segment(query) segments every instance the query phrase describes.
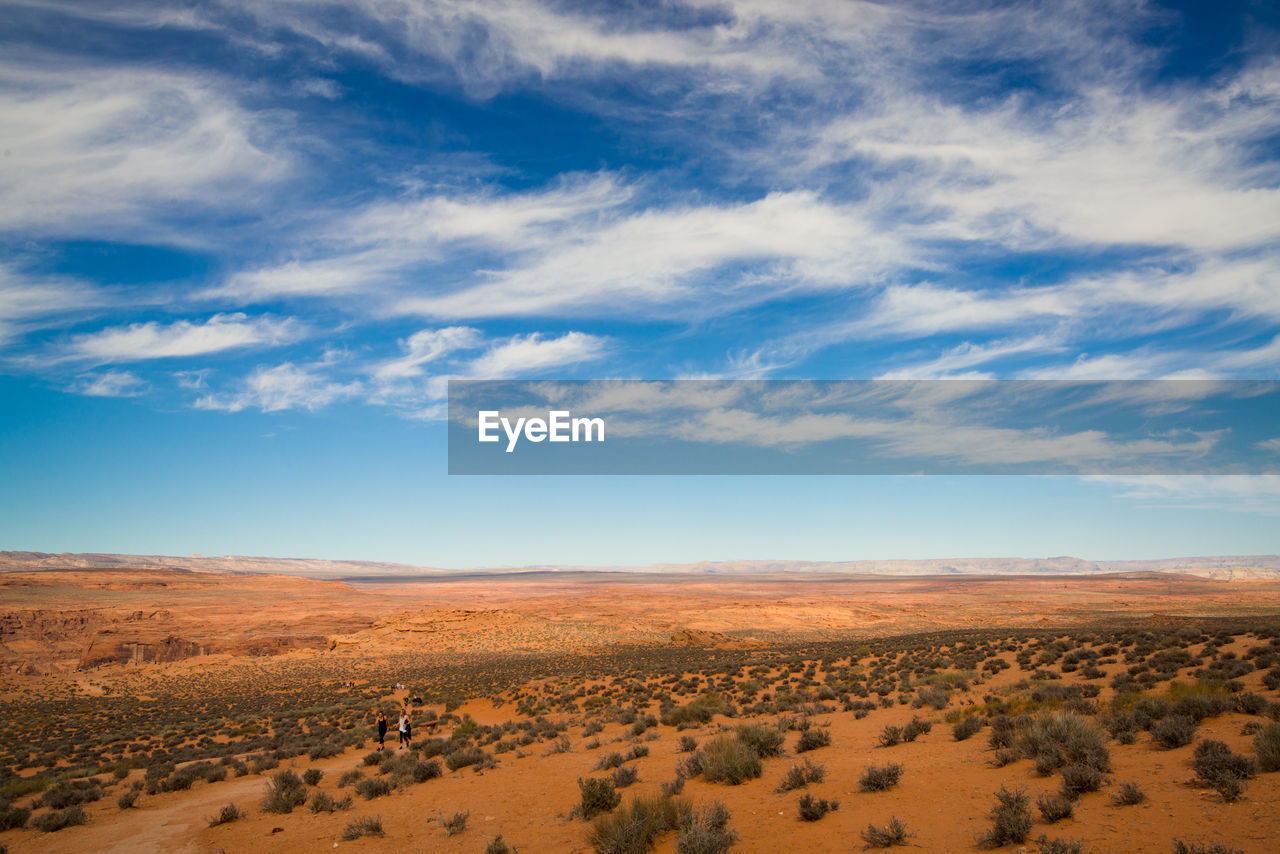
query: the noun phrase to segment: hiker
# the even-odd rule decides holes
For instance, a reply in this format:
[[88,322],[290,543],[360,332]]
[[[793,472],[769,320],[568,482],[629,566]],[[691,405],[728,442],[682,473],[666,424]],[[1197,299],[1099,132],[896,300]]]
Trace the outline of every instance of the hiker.
[[379,708],[376,718],[378,734],[379,747],[382,748],[385,742],[385,736],[388,726],[388,722],[384,712]]
[[408,741],[409,723],[407,713],[402,712],[399,718],[398,726],[400,745],[407,745]]

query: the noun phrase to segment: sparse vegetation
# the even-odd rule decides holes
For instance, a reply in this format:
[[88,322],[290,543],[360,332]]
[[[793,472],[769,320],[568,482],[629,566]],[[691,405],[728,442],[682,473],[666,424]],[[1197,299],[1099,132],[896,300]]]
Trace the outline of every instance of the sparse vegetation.
[[447,836],[452,836],[457,835],[465,831],[469,818],[469,812],[465,811],[456,811],[452,815],[441,818],[440,823]]
[[621,795],[617,793],[614,783],[610,778],[579,778],[578,783],[580,794],[580,802],[576,812],[581,818],[589,820],[600,814],[613,810],[621,801]]
[[907,832],[905,823],[896,817],[891,817],[888,825],[880,826],[869,824],[861,834],[866,849],[879,848],[886,848],[901,845],[907,845],[909,839],[914,835]]
[[1136,783],[1130,782],[1124,782],[1119,787],[1117,791],[1113,796],[1112,803],[1118,806],[1124,806],[1142,804],[1146,799],[1146,795]]
[[30,822],[36,829],[46,833],[59,831],[72,826],[82,825],[88,822],[88,817],[83,808],[77,804],[68,807],[39,815]]
[[825,776],[825,767],[806,760],[803,764],[793,764],[784,775],[776,791],[781,793],[805,787],[810,783],[821,782]]
[[980,845],[995,848],[1010,844],[1021,844],[1025,841],[1033,826],[1033,818],[1030,810],[1028,797],[1022,789],[1011,791],[1003,787],[995,795],[997,803],[990,812],[992,827],[978,839]]
[[262,812],[278,814],[286,814],[307,801],[306,789],[300,777],[293,770],[281,770],[274,775],[267,785],[267,792],[261,803]]
[[720,802],[715,801],[695,811],[688,823],[680,829],[676,845],[676,854],[727,854],[738,839],[736,832],[729,827],[730,813]]
[[244,817],[244,813],[235,803],[230,803],[223,806],[216,815],[209,819],[208,825],[212,827],[236,821]]
[[345,841],[351,841],[364,837],[380,837],[385,836],[381,816],[363,816],[354,819],[346,825],[342,837]]
[[799,816],[801,820],[810,822],[820,820],[828,813],[838,809],[840,803],[836,800],[830,800],[816,797],[807,793],[800,797],[798,804]]
[[687,800],[677,797],[642,796],[636,798],[615,812],[599,816],[593,823],[587,838],[598,854],[642,854],[650,850],[659,835],[689,825],[692,821],[692,809]]
[[899,763],[891,763],[881,766],[868,766],[859,780],[859,785],[862,791],[869,792],[877,792],[889,790],[898,784],[903,772],[903,766]]

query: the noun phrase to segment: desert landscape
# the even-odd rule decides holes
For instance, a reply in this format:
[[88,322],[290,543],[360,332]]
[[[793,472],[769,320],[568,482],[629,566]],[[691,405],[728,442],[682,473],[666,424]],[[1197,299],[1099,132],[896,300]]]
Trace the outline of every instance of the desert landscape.
[[[872,565],[783,563],[445,572],[387,565],[18,553],[0,555],[3,765],[0,844],[13,851],[292,851],[341,848],[372,851],[683,852],[851,851],[900,845],[927,851],[1271,851],[1280,823],[1280,585],[1275,558],[1208,558],[1134,565],[1022,561]],[[374,720],[379,709],[391,722],[380,750]],[[405,746],[396,730],[403,710],[413,724]]]

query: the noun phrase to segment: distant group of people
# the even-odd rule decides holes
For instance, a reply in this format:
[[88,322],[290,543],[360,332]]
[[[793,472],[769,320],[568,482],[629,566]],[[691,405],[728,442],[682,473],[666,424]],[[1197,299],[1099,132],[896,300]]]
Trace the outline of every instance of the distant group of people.
[[[412,737],[412,723],[407,708],[400,713],[397,726],[400,746],[406,746],[410,744]],[[379,746],[383,748],[388,728],[388,720],[384,712],[380,708],[376,715],[376,721]]]

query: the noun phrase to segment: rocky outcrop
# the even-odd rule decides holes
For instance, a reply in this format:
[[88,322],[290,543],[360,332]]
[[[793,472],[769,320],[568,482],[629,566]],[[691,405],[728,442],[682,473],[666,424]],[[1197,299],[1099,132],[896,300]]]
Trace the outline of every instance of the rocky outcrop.
[[687,628],[683,628],[676,631],[671,635],[669,643],[674,646],[722,649],[747,649],[761,646],[761,642],[751,638],[741,638],[719,632]]

